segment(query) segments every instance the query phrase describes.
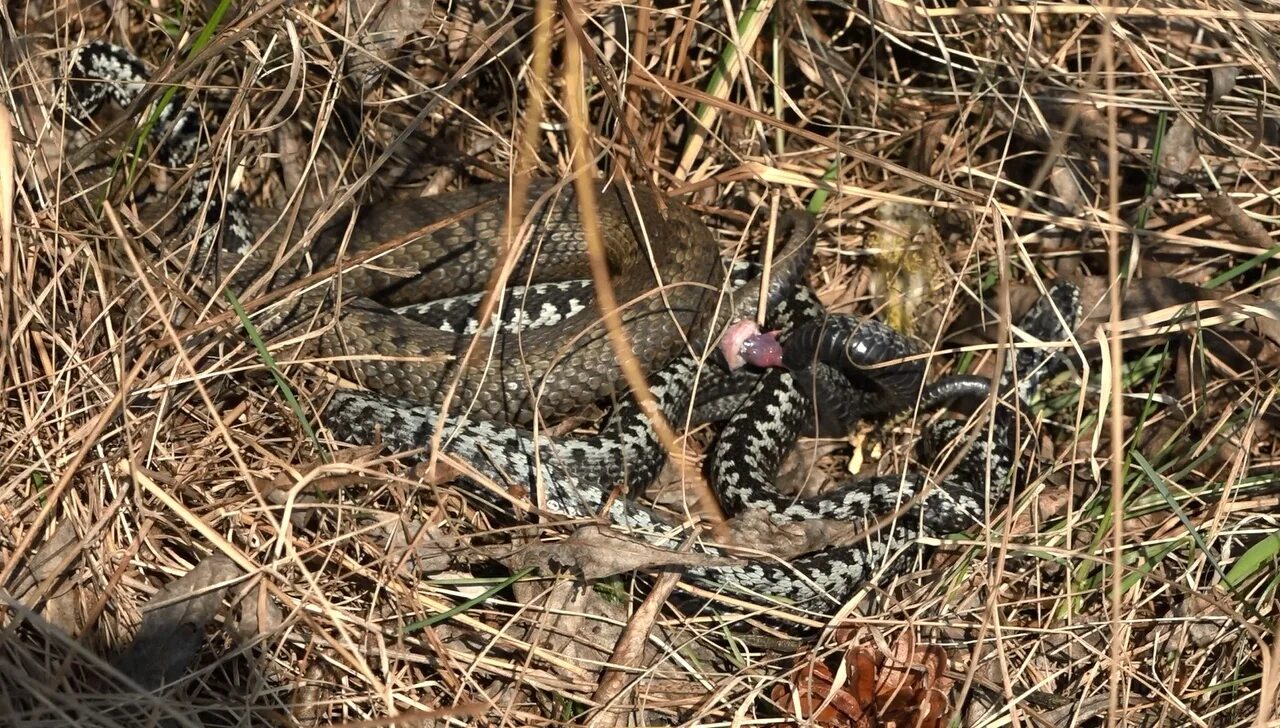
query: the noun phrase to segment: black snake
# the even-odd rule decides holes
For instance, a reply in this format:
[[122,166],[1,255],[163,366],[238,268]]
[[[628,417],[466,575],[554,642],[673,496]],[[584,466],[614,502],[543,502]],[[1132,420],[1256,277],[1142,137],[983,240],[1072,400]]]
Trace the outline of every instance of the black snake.
[[[728,512],[757,511],[780,525],[825,518],[868,530],[881,518],[896,514],[891,524],[867,539],[821,549],[787,562],[763,557],[685,570],[690,579],[721,589],[818,608],[844,600],[880,568],[891,572],[922,535],[960,531],[987,522],[988,505],[1005,498],[1015,466],[1017,408],[1064,358],[1051,347],[1018,348],[995,387],[975,378],[945,378],[927,387],[920,360],[897,361],[919,351],[909,340],[875,321],[826,314],[806,286],[794,282],[813,243],[796,224],[788,266],[769,291],[774,321],[783,324],[784,364],[750,379],[751,392],[734,400],[710,458],[710,479]],[[464,210],[470,215],[425,239],[463,264],[437,276],[423,258],[426,249],[409,242],[374,265],[342,270],[342,290],[372,296],[346,303],[342,323],[321,337],[321,350],[332,355],[359,353],[353,367],[376,392],[339,390],[323,413],[323,421],[339,439],[425,454],[439,420],[440,368],[414,370],[423,358],[456,351],[470,328],[492,331],[491,345],[478,348],[497,369],[473,382],[464,378],[457,400],[464,409],[443,419],[442,449],[471,467],[472,475],[502,486],[537,487],[548,510],[572,518],[606,517],[612,525],[656,545],[678,547],[690,533],[632,499],[610,497],[620,483],[635,489],[653,480],[667,456],[644,409],[624,397],[599,436],[551,439],[518,426],[533,416],[526,383],[551,394],[539,401],[539,414],[561,414],[612,391],[617,365],[602,334],[565,347],[565,328],[581,333],[599,316],[592,305],[552,309],[550,326],[532,326],[531,314],[582,289],[583,239],[572,194],[544,207],[531,223],[554,252],[546,264],[558,282],[514,291],[500,321],[486,328],[468,318],[477,299],[460,297],[446,304],[421,304],[423,296],[451,297],[477,288],[462,270],[484,282],[506,210],[497,187],[483,187],[379,209],[356,223],[352,242],[317,245],[316,268],[288,268],[276,286],[412,233]],[[717,316],[715,288],[728,275],[706,228],[688,208],[670,203],[667,218],[653,213],[660,203],[645,192],[631,198],[614,186],[603,191],[602,215],[621,301],[639,301],[628,309],[627,324],[653,333],[631,337],[641,359],[665,365],[648,374],[651,393],[668,422],[685,422],[696,377],[715,368],[698,357],[699,343],[756,300],[751,281],[739,281],[746,293]],[[990,427],[942,480],[930,485],[924,473],[910,472],[850,482],[820,496],[792,499],[777,492],[773,483],[782,460],[805,430],[847,430],[860,416],[897,413],[917,403],[927,409],[957,394],[995,394]],[[199,172],[179,210],[192,220],[211,210],[220,223],[200,235],[202,256],[230,289],[238,291],[263,273],[254,242],[252,212],[236,195],[223,199]],[[63,103],[70,117],[86,118],[108,97],[124,107],[136,102],[148,81],[146,67],[125,50],[100,42],[78,48],[68,70],[70,95]],[[1063,341],[1074,328],[1080,302],[1074,286],[1055,283],[1017,324],[1023,332],[1044,342]],[[193,162],[199,148],[199,115],[175,102],[161,112],[159,160],[174,166]],[[959,423],[945,419],[928,428],[922,444],[933,453],[958,435]],[[294,311],[335,303],[334,286],[294,298]],[[722,549],[699,541],[697,551],[718,556]],[[637,244],[648,237],[652,259]],[[537,183],[535,193],[550,191],[551,183]],[[649,293],[660,280],[664,295]]]

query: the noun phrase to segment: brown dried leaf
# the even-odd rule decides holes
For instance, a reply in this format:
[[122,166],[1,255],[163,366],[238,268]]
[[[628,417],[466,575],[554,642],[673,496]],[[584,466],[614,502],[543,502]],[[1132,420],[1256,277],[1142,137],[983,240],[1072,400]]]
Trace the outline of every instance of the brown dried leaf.
[[47,582],[51,582],[77,558],[78,552],[70,547],[79,539],[72,521],[64,520],[58,523],[48,539],[31,559],[24,563],[25,568],[16,572],[12,590],[17,600],[33,604],[39,599],[44,599],[42,616],[52,624],[71,634],[78,633],[81,621],[77,591],[73,589],[54,590],[46,594],[37,591]]
[[279,603],[269,595],[266,589],[260,585],[251,592],[248,598],[239,600],[235,607],[232,617],[227,626],[228,632],[239,642],[243,644],[248,643],[262,636],[275,633],[283,626],[285,615]]
[[1064,209],[1072,211],[1086,209],[1086,197],[1080,181],[1070,164],[1060,160],[1054,164],[1048,179],[1049,184],[1055,195]]
[[913,5],[890,2],[875,2],[875,14],[884,24],[886,28],[900,33],[927,32],[929,28],[929,22],[923,14],[917,12]]
[[791,684],[779,683],[770,695],[782,708],[796,711],[798,716],[821,726],[848,726],[854,728],[945,728],[953,712],[949,697],[954,681],[946,675],[946,654],[938,645],[918,645],[910,632],[904,632],[892,646],[890,655],[868,646],[853,646],[844,654],[848,681],[836,686],[835,676],[827,665],[810,657],[793,675]]
[[206,558],[190,572],[158,590],[149,603],[158,606],[146,612],[139,629],[129,647],[111,662],[115,667],[144,688],[154,689],[181,676],[195,660],[203,642],[205,629],[221,605],[225,592],[243,572],[231,559],[220,554]]
[[697,554],[680,552],[652,546],[636,541],[614,531],[597,526],[587,526],[577,530],[567,539],[553,543],[538,543],[521,550],[513,557],[499,559],[515,570],[531,566],[542,568],[550,567],[551,572],[569,570],[584,581],[597,580],[628,572],[672,566],[684,567],[726,564],[733,561]]
[[401,569],[407,574],[422,574],[438,572],[449,567],[453,559],[452,555],[461,545],[459,539],[444,532],[438,523],[424,523],[407,515],[387,514],[376,529],[386,537],[386,553],[393,562],[401,565]]
[[923,728],[943,728],[950,718],[951,710],[948,697],[953,681],[946,676],[946,655],[938,645],[918,645],[912,632],[904,631],[892,647],[893,656],[881,656],[877,672],[876,706],[883,725],[919,726]]
[[[1189,172],[1196,163],[1199,153],[1196,145],[1195,126],[1184,116],[1178,116],[1161,141],[1160,156],[1158,162],[1159,172],[1163,183],[1172,185]],[[1167,175],[1170,179],[1166,180]]]
[[[570,578],[553,579],[549,588],[545,580],[525,580],[512,585],[517,603],[539,606],[535,618],[523,625],[521,637],[535,643],[576,665],[607,663],[628,619],[628,605],[618,600],[607,598],[594,588],[584,588],[582,581]],[[568,678],[573,677],[573,672],[552,664],[552,668]]]
[[410,35],[422,27],[424,18],[430,14],[434,3],[417,0],[398,0],[394,3],[381,0],[355,0],[348,4],[352,24],[358,28],[357,43],[371,58],[354,54],[350,69],[354,79],[364,85],[376,78],[377,60],[388,61]]
[[[771,698],[779,707],[819,726],[856,728],[869,724],[864,721],[866,716],[858,697],[869,690],[869,686],[855,685],[850,689],[833,689],[834,677],[829,668],[820,662],[814,662],[795,672],[791,683],[779,682],[771,692]],[[855,680],[867,680],[863,672],[849,676]]]
[[1216,66],[1209,71],[1208,86],[1204,110],[1206,114],[1211,111],[1212,107],[1234,88],[1241,70],[1240,66]]
[[743,548],[764,552],[782,558],[789,558],[822,549],[834,545],[846,543],[866,530],[866,524],[858,522],[818,519],[812,519],[779,524],[767,512],[760,510],[749,510],[725,523],[728,530],[728,542]]

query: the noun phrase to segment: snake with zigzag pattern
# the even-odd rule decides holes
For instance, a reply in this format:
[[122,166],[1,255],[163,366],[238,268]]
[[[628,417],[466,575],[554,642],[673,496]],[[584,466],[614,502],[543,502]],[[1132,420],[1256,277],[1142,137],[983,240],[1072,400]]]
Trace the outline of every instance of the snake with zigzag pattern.
[[[946,377],[927,385],[917,345],[871,319],[827,314],[801,280],[813,243],[808,218],[791,217],[789,243],[767,293],[772,325],[782,328],[782,366],[734,378],[700,356],[730,320],[753,316],[761,279],[722,263],[710,232],[690,209],[652,195],[614,185],[602,188],[600,217],[628,337],[648,372],[651,393],[667,422],[682,423],[699,396],[694,381],[736,382],[728,397],[696,410],[726,420],[709,457],[710,481],[729,514],[757,511],[780,526],[819,519],[846,523],[864,533],[890,515],[893,521],[866,539],[821,548],[788,561],[763,557],[686,569],[686,576],[709,587],[816,609],[839,603],[874,575],[899,569],[921,536],[966,530],[987,523],[988,506],[1005,498],[1015,469],[1017,409],[1064,360],[1056,347],[1017,348],[995,386],[977,377]],[[550,438],[523,427],[535,418],[564,415],[615,390],[618,368],[584,277],[586,250],[575,195],[545,180],[534,183],[531,196],[549,198],[527,223],[538,249],[522,258],[503,308],[482,328],[473,316],[502,236],[507,185],[486,185],[431,198],[374,205],[350,229],[318,236],[308,258],[292,253],[288,242],[257,243],[255,213],[238,194],[222,196],[207,169],[198,168],[178,207],[180,219],[199,230],[196,261],[205,276],[239,294],[272,269],[271,286],[284,286],[319,271],[338,272],[259,320],[273,332],[341,299],[343,312],[319,340],[319,354],[340,358],[370,391],[339,390],[321,415],[338,439],[427,456],[446,383],[457,381],[456,407],[443,420],[442,450],[468,464],[473,475],[502,487],[538,488],[549,511],[571,518],[606,517],[609,523],[652,544],[677,548],[691,534],[634,499],[609,497],[620,483],[635,491],[654,479],[667,456],[645,411],[625,396],[597,437]],[[959,395],[994,396],[989,431],[934,484],[918,471],[854,480],[821,495],[797,499],[783,495],[773,485],[782,460],[805,432],[840,433],[865,416],[896,414],[915,404],[925,411]],[[146,65],[123,48],[95,41],[77,49],[67,67],[63,112],[84,122],[108,99],[125,108],[138,102],[150,82]],[[170,167],[192,165],[204,146],[200,114],[177,99],[158,114],[156,158]],[[1076,288],[1053,284],[1018,323],[1018,329],[1045,343],[1069,339],[1080,311]],[[928,458],[959,434],[959,423],[944,419],[926,429],[922,444]],[[476,333],[486,337],[479,363],[439,356],[459,353]],[[696,541],[696,552],[726,555],[718,546]],[[728,306],[716,300],[720,288],[735,292]],[[344,261],[375,253],[378,258],[344,267]]]

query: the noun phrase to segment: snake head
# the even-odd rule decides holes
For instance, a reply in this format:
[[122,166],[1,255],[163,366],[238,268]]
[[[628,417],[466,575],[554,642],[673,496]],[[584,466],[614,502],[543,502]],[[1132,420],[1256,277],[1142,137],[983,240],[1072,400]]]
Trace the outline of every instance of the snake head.
[[779,331],[763,332],[754,320],[744,319],[729,326],[721,340],[720,348],[731,371],[735,371],[748,364],[763,368],[782,366],[783,361],[783,350],[777,338]]

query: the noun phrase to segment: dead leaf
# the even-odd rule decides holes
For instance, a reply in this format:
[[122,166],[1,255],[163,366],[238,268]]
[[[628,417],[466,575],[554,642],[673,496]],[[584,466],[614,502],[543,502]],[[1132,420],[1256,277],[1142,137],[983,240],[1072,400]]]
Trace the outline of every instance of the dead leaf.
[[820,439],[807,442],[802,446],[795,447],[784,461],[774,482],[779,492],[789,496],[803,498],[819,494],[833,484],[831,478],[819,466],[820,461],[839,452],[848,446],[847,442],[836,440],[825,440]]
[[16,572],[12,590],[17,600],[32,604],[43,598],[42,616],[52,624],[69,633],[77,633],[82,624],[79,598],[75,589],[51,590],[48,594],[36,590],[51,583],[77,559],[78,551],[70,547],[79,539],[72,521],[63,520],[58,523],[49,537],[33,557],[24,564],[26,568]]
[[569,571],[584,581],[597,580],[633,571],[670,567],[712,566],[733,563],[730,559],[717,558],[694,553],[685,553],[642,543],[617,532],[598,526],[586,526],[577,530],[568,539],[552,543],[539,543],[520,551],[514,556],[499,559],[514,569],[534,566],[552,573]]
[[846,726],[853,728],[942,728],[948,724],[954,709],[950,703],[949,694],[954,682],[946,673],[946,652],[937,645],[919,645],[908,630],[890,648],[891,655],[869,646],[852,646],[844,654],[844,680],[837,684],[836,675],[828,665],[810,656],[793,674],[791,683],[779,683],[770,695],[780,707],[820,726]]
[[326,706],[321,686],[336,680],[336,670],[321,659],[308,664],[299,686],[292,695],[292,716],[299,726],[320,726],[327,715]]
[[358,28],[357,43],[366,53],[352,55],[349,67],[351,76],[363,87],[368,88],[379,78],[378,70],[383,66],[378,61],[388,62],[411,34],[418,31],[423,26],[423,19],[429,15],[434,4],[413,0],[386,2],[379,0],[355,0],[347,5],[351,16],[351,22]]
[[883,310],[882,318],[890,326],[909,335],[918,335],[917,325],[922,307],[930,300],[939,267],[939,253],[942,243],[932,218],[924,207],[907,204],[885,203],[876,209],[877,225],[866,246],[874,253],[875,268],[872,277],[872,290]]
[[748,510],[725,523],[728,535],[727,542],[741,548],[764,552],[780,558],[790,558],[849,542],[866,531],[868,524],[860,522],[818,519],[778,523],[765,510]]
[[452,554],[458,550],[460,543],[458,539],[444,532],[439,523],[427,524],[406,515],[388,514],[378,526],[378,531],[385,535],[387,556],[408,573],[420,575],[442,571],[450,566],[453,559]]
[[249,643],[262,636],[276,633],[284,624],[284,613],[279,603],[260,584],[247,598],[239,600],[227,625],[227,631],[241,644]]
[[[524,627],[522,637],[577,665],[606,663],[628,617],[628,605],[620,600],[607,598],[594,588],[577,578],[558,578],[548,584],[546,580],[521,581],[512,586],[517,603],[538,606],[531,614],[537,616]],[[561,665],[552,665],[551,669],[558,671],[567,678],[573,677],[572,671],[562,669]]]
[[1215,66],[1209,72],[1204,112],[1207,116],[1212,110],[1213,106],[1234,88],[1241,70],[1239,66]]
[[886,28],[904,34],[928,32],[930,26],[928,21],[923,14],[917,12],[915,6],[890,2],[875,2],[875,15],[884,24]]
[[195,661],[204,639],[205,629],[221,605],[225,592],[243,572],[232,560],[220,554],[208,557],[187,574],[157,591],[148,604],[157,606],[151,609],[144,607],[144,617],[137,633],[128,647],[111,661],[118,670],[146,689],[153,690],[180,677]]
[[1086,197],[1085,192],[1082,188],[1082,181],[1074,170],[1073,165],[1069,164],[1064,160],[1058,160],[1054,165],[1049,175],[1048,182],[1063,209],[1072,211],[1084,209]]
[[1165,134],[1161,142],[1158,166],[1162,184],[1172,186],[1178,183],[1196,164],[1199,154],[1196,144],[1195,127],[1187,117],[1179,116]]

